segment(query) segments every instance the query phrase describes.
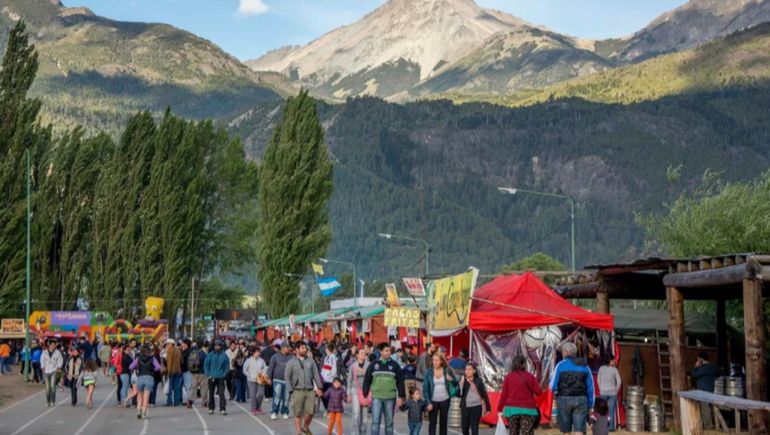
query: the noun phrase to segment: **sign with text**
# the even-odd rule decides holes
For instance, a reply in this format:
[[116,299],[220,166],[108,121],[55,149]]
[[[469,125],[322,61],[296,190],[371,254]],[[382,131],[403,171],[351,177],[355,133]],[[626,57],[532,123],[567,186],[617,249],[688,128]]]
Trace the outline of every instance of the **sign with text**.
[[477,281],[479,270],[472,267],[467,272],[433,281],[432,291],[429,297],[428,328],[430,334],[436,336],[445,336],[453,334],[458,330],[467,326],[471,302],[471,297]]
[[387,305],[391,307],[396,307],[400,306],[400,302],[398,297],[396,285],[393,283],[386,283],[387,300]]
[[391,327],[396,327],[419,328],[420,320],[420,310],[416,308],[396,307],[392,308],[386,308],[384,315],[384,325]]
[[422,279],[418,278],[403,278],[403,281],[407,289],[412,296],[417,297],[425,297],[425,288]]
[[2,323],[0,325],[0,331],[4,333],[25,333],[25,324],[23,319],[2,319]]

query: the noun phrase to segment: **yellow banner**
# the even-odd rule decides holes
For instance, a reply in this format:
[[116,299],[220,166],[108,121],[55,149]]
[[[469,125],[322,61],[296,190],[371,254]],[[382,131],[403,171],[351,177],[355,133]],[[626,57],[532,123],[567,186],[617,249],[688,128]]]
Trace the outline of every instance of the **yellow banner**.
[[400,301],[397,293],[397,289],[395,283],[386,283],[386,290],[387,296],[386,300],[389,307],[396,307],[400,306]]
[[451,334],[467,325],[471,303],[470,299],[475,288],[479,270],[471,267],[466,273],[433,281],[430,287],[428,322],[428,329],[431,335],[442,336]]
[[398,307],[396,308],[386,308],[384,316],[384,325],[390,327],[396,327],[419,328],[420,320],[420,310],[415,308]]

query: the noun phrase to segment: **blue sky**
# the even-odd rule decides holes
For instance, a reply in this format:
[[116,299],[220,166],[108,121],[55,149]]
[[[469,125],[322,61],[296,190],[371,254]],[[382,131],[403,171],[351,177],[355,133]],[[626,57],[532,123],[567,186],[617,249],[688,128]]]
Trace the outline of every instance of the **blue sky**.
[[[213,41],[226,51],[243,60],[256,58],[268,51],[285,45],[304,44],[335,28],[352,22],[383,4],[385,0],[63,0],[66,6],[87,6],[99,15],[118,20],[168,23]],[[661,13],[685,3],[685,0],[476,0],[482,6],[502,10],[534,23],[544,25],[556,31],[580,37],[596,39],[625,36],[641,28]]]

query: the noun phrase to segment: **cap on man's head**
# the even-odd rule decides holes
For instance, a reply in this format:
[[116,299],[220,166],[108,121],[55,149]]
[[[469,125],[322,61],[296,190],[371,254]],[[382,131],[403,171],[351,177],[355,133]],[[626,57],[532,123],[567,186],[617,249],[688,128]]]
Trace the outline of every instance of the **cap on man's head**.
[[165,343],[168,345],[169,344],[175,345],[176,344],[174,340],[170,338],[168,339],[167,339]]

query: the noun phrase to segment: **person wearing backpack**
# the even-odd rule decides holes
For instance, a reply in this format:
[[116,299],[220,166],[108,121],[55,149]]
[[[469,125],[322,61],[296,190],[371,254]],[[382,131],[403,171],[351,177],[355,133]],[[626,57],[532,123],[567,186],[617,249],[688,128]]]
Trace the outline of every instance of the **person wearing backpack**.
[[200,389],[203,409],[208,407],[208,381],[203,369],[206,357],[206,352],[198,347],[198,342],[192,342],[189,355],[187,359],[187,364],[189,372],[192,377],[192,381],[188,395],[188,408],[193,407],[197,391]]
[[371,407],[371,396],[367,397],[363,395],[363,390],[362,388],[365,375],[369,365],[366,349],[362,348],[357,350],[354,361],[350,366],[347,377],[348,403],[353,403],[353,433],[360,435],[367,435],[368,431],[366,417],[368,413],[367,408]]

